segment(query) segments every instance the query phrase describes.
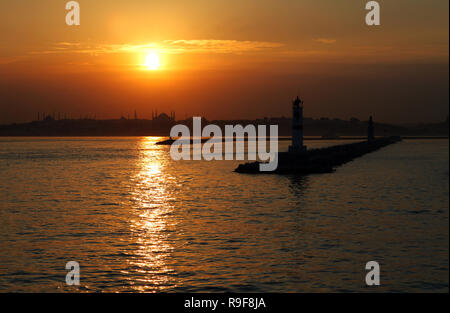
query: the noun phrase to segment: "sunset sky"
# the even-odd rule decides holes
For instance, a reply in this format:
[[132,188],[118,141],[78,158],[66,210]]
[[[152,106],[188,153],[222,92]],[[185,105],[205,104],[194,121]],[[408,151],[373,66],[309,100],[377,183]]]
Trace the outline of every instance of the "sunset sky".
[[178,119],[194,115],[202,116],[208,119],[235,119],[290,115],[290,100],[298,94],[305,99],[305,115],[311,117],[366,118],[372,113],[377,121],[397,123],[443,121],[448,115],[449,54],[448,45],[449,31],[448,0],[409,0],[379,1],[381,8],[381,26],[366,26],[365,21],[365,1],[349,0],[168,0],[162,1],[140,0],[81,0],[81,26],[65,25],[65,0],[17,0],[0,2],[0,123],[21,122],[34,120],[39,112],[61,112],[73,117],[89,115],[99,118],[116,118],[134,114],[135,109],[141,118],[150,118],[152,110],[163,112],[176,111]]

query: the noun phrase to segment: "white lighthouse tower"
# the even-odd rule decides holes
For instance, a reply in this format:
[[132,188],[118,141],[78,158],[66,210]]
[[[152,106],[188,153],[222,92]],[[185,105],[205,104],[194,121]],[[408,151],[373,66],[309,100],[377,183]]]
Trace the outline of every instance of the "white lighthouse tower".
[[289,152],[302,152],[306,151],[306,146],[303,145],[303,102],[298,96],[293,102],[292,106],[293,110],[292,123],[292,144],[289,148]]

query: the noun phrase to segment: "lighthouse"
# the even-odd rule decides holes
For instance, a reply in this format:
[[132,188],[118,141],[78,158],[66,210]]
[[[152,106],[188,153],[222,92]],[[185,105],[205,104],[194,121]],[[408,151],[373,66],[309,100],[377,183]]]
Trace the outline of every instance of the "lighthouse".
[[303,145],[303,101],[298,97],[293,101],[292,106],[293,111],[292,122],[292,144],[289,148],[289,152],[302,152],[306,151],[306,146]]

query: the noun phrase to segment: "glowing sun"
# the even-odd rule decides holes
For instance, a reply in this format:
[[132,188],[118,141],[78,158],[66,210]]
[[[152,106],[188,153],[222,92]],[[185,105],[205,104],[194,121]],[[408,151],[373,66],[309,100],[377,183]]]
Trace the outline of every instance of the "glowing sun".
[[156,51],[151,51],[147,54],[144,65],[148,70],[155,70],[159,69],[161,65],[159,56]]

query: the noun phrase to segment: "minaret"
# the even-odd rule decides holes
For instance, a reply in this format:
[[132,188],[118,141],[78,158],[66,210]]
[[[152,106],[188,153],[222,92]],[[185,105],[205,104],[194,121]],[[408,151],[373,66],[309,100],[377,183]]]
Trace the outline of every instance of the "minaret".
[[292,109],[293,107],[292,126],[292,144],[289,148],[289,152],[302,152],[306,151],[306,146],[303,145],[303,102],[298,96],[293,102]]
[[368,126],[368,135],[367,140],[369,141],[373,141],[374,139],[374,129],[373,120],[372,116],[370,116]]

